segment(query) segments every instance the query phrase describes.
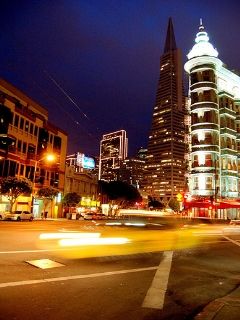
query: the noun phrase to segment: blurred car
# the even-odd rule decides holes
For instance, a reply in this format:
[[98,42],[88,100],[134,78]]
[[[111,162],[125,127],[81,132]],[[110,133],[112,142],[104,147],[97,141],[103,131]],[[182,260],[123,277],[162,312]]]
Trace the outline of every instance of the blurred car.
[[240,220],[235,219],[230,221],[230,225],[240,225]]
[[3,219],[6,220],[11,220],[18,221],[27,220],[32,221],[33,219],[33,214],[28,211],[18,210],[12,212],[6,212],[4,215]]
[[0,220],[4,220],[5,213],[4,212],[0,212]]
[[93,220],[94,218],[95,213],[91,212],[88,212],[84,214],[84,220]]
[[94,220],[101,220],[109,218],[104,214],[102,213],[95,213],[93,217]]

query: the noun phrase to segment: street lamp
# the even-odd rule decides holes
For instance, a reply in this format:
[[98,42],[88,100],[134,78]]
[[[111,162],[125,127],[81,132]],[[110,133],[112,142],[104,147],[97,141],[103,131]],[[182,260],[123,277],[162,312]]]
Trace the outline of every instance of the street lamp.
[[[51,163],[52,161],[53,163],[56,159],[56,156],[53,154],[49,153],[47,154],[46,154],[41,158],[37,160],[35,160],[34,170],[33,177],[33,187],[32,196],[35,192],[35,187],[36,173],[37,167],[39,162],[44,160]],[[32,198],[32,209],[33,211],[34,199],[34,195]]]
[[33,179],[33,191],[35,188],[35,184],[36,174],[37,166],[39,162],[44,160],[48,162],[53,162],[56,158],[57,157],[53,154],[45,154],[41,159],[37,160],[35,160],[34,172]]

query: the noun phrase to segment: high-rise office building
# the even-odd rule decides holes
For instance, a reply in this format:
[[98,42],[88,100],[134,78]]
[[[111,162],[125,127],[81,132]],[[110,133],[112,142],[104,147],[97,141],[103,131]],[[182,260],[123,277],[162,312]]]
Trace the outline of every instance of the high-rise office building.
[[[218,52],[209,41],[209,37],[201,21],[198,33],[195,39],[195,44],[188,54],[188,60],[185,65],[185,69],[189,74],[190,80],[189,89],[190,93],[191,133],[190,171],[189,188],[190,194],[195,200],[200,199],[208,199],[208,206],[206,201],[197,207],[196,200],[192,205],[196,207],[192,213],[197,216],[212,216],[211,205],[217,203],[215,210],[214,215],[220,218],[230,217],[234,211],[228,212],[232,207],[240,207],[237,203],[226,203],[226,200],[239,198],[239,185],[240,119],[240,76],[228,69],[218,57]],[[225,198],[225,203],[221,201]]]
[[145,191],[151,196],[166,203],[172,198],[175,198],[178,193],[183,191],[185,187],[185,176],[186,162],[185,155],[186,151],[184,118],[185,116],[185,100],[183,86],[183,77],[181,51],[177,48],[175,38],[172,20],[170,17],[168,24],[167,34],[165,44],[164,51],[160,59],[160,74],[157,91],[155,104],[153,112],[152,124],[148,144],[148,152],[146,166]]
[[120,130],[115,132],[114,132],[103,135],[103,137],[100,143],[100,148],[99,171],[99,180],[112,181],[118,179],[119,169],[123,160],[127,157],[128,145],[128,141],[127,136],[125,130]]

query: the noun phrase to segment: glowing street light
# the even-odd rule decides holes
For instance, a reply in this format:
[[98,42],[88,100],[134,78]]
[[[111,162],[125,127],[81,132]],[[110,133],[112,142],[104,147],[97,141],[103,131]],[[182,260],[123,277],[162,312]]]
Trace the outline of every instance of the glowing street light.
[[53,163],[56,159],[56,155],[49,153],[47,154],[46,154],[41,158],[40,159],[35,161],[34,171],[33,180],[33,193],[35,190],[35,185],[36,173],[37,167],[39,162],[44,160],[51,163],[52,161]]
[[32,211],[33,209],[34,203],[34,199],[35,187],[36,173],[37,167],[39,162],[44,160],[51,163],[52,161],[53,163],[56,159],[56,155],[49,153],[47,154],[46,154],[41,158],[39,160],[35,160],[34,172],[33,177],[33,183],[32,200]]
[[[47,161],[51,162],[55,160],[56,158],[57,157],[53,154],[48,154],[42,159],[41,160],[45,159]],[[40,161],[39,159],[38,161]]]

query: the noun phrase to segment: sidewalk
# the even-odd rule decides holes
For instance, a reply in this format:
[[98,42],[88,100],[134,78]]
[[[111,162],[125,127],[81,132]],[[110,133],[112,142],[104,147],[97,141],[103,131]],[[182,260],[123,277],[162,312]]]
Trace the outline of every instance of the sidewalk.
[[194,319],[195,320],[239,320],[240,318],[240,287],[238,287],[238,288],[228,295],[222,298],[217,299],[207,305]]

